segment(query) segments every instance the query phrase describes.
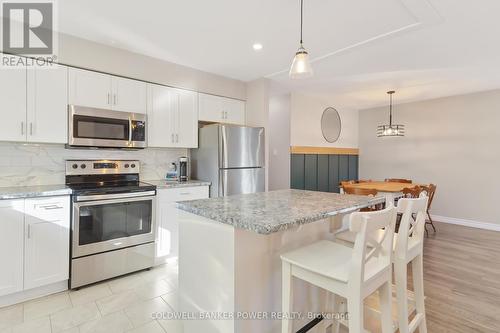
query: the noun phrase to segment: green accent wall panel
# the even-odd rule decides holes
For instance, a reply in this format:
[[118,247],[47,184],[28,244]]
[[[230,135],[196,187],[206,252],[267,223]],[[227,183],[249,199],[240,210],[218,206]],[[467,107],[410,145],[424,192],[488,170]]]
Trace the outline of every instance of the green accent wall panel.
[[317,189],[318,191],[327,192],[329,191],[329,156],[327,155],[318,155],[317,182]]
[[332,192],[338,193],[340,192],[339,185],[339,155],[328,155],[329,161],[329,191]]
[[294,189],[304,189],[304,167],[305,155],[303,154],[292,154],[291,157],[291,188]]
[[347,155],[340,155],[339,158],[339,182],[342,181],[349,180],[349,156]]
[[309,190],[339,193],[339,183],[343,180],[358,180],[358,170],[359,160],[357,155],[342,155],[334,154],[330,155],[322,154],[291,154],[291,189],[304,189]]
[[348,176],[349,180],[357,180],[358,178],[358,156],[353,155],[349,155],[348,162]]
[[318,189],[317,181],[318,161],[318,155],[314,155],[306,154],[305,157],[305,170],[304,179],[305,189],[308,190],[317,191]]

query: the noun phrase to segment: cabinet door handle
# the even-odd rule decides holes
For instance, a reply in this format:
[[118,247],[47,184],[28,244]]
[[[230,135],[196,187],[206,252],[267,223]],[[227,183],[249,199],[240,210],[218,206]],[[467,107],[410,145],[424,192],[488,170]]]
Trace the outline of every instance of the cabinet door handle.
[[179,136],[180,135],[176,134],[176,143],[180,142],[179,141]]
[[110,93],[107,93],[107,104],[110,105],[111,104],[110,99]]
[[30,239],[31,237],[31,224],[28,224],[27,238]]
[[24,135],[24,123],[22,120],[21,125],[21,135]]
[[174,134],[171,134],[171,142],[174,143]]
[[113,95],[114,101],[114,105],[118,104],[117,103],[117,99],[116,94]]
[[30,122],[30,134],[32,137],[33,133],[33,124],[34,123]]
[[55,204],[53,205],[40,206],[40,208],[42,208],[46,210],[62,209],[64,207],[60,206],[59,206]]

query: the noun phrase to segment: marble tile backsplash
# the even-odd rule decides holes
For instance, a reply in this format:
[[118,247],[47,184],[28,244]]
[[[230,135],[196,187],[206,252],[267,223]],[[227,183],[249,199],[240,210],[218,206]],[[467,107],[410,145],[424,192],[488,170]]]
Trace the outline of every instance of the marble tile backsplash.
[[28,144],[0,142],[0,186],[15,186],[38,185],[65,184],[65,159],[133,159],[141,161],[141,179],[164,179],[170,162],[176,162],[179,156],[188,156],[189,151],[185,149],[151,148],[135,151],[105,150],[66,149],[64,145],[54,144]]

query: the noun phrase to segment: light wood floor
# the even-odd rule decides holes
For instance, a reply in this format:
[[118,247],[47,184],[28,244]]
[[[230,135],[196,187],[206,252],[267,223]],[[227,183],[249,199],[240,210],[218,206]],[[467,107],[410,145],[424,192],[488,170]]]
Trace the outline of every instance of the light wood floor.
[[[483,230],[442,223],[435,223],[438,232],[435,234],[429,229],[429,237],[425,239],[424,248],[424,273],[426,301],[427,324],[429,333],[470,333],[474,332],[495,333],[500,332],[500,232],[487,231]],[[379,323],[368,322],[366,328],[373,332],[380,332]],[[412,270],[409,266],[409,277]],[[410,280],[408,287],[412,288]]]
[[435,235],[431,232],[424,245],[424,271],[426,302],[426,309],[429,332],[452,332],[456,333],[465,332],[500,332],[500,233],[442,223],[435,223],[438,231]]

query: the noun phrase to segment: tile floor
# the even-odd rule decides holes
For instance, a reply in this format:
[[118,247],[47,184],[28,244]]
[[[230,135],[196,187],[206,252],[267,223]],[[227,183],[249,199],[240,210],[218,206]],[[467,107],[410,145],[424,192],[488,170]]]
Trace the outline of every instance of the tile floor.
[[160,312],[171,312],[177,310],[178,267],[174,263],[156,267],[149,271],[144,271],[111,280],[83,288],[77,291],[67,291],[7,307],[0,308],[0,333],[84,333],[99,332],[112,333],[119,332],[142,333],[181,333],[180,323],[170,320],[153,320],[153,313]]

